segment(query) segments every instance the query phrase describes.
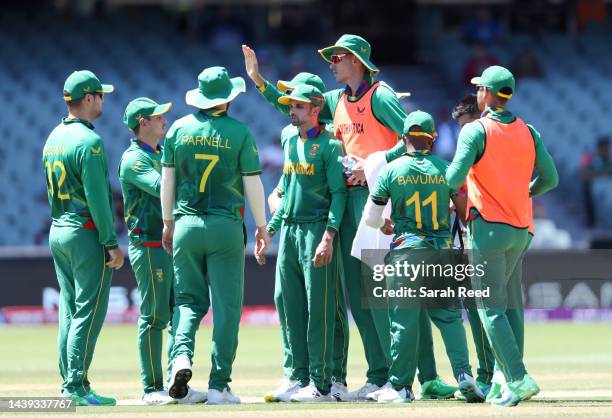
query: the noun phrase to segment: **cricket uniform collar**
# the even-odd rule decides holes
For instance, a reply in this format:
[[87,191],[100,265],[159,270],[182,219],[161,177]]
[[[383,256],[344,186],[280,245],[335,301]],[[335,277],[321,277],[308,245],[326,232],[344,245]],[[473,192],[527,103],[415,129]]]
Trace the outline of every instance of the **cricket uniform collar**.
[[505,124],[514,122],[516,118],[509,110],[499,107],[493,106],[489,106],[491,107],[487,107],[481,115],[481,117],[487,117],[494,120]]
[[366,72],[363,79],[355,92],[353,93],[350,86],[348,85],[345,86],[344,92],[350,100],[354,100],[360,97],[369,90],[369,89],[375,82],[373,77],[370,72]]
[[321,130],[320,126],[315,126],[306,132],[306,138],[301,137],[301,134],[299,138],[305,141],[309,139],[313,139],[317,137],[320,134]]
[[91,122],[78,118],[72,118],[64,117],[66,118],[62,118],[62,122],[64,125],[68,125],[74,123],[80,123],[84,125],[88,128],[92,130],[94,130],[94,126]]
[[142,141],[137,138],[133,138],[132,141],[134,143],[141,148],[148,152],[153,153],[160,153],[161,151],[161,146],[158,144],[156,148],[154,148],[151,146]]

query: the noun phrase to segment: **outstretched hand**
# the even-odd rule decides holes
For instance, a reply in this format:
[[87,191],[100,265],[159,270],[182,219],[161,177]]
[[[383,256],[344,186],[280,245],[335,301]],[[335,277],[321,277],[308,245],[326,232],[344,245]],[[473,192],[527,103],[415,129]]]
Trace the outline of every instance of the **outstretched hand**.
[[253,81],[257,86],[261,86],[265,82],[259,73],[259,69],[257,57],[255,51],[248,46],[243,44],[242,49],[244,55],[245,63],[245,67],[247,74]]

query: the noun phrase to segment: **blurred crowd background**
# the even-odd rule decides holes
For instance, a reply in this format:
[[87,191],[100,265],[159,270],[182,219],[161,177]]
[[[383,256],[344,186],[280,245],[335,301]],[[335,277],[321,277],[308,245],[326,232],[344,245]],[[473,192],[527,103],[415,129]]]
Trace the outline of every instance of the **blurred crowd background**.
[[[434,151],[448,160],[454,155],[459,127],[451,117],[452,106],[465,94],[474,91],[468,80],[492,64],[508,66],[517,77],[517,89],[508,108],[540,131],[556,162],[561,177],[560,188],[535,201],[536,233],[532,248],[612,248],[612,162],[609,149],[612,132],[612,4],[599,0],[553,1],[472,1],[450,0],[391,1],[256,0],[194,1],[140,0],[22,1],[4,0],[0,17],[0,174],[3,182],[0,191],[0,247],[47,246],[49,211],[41,154],[46,137],[66,113],[62,92],[64,79],[75,69],[91,69],[105,82],[115,84],[115,92],[106,96],[103,116],[94,123],[106,144],[115,199],[117,229],[126,243],[117,170],[120,157],[132,136],[122,121],[125,105],[135,97],[148,96],[160,102],[174,101],[174,107],[167,117],[170,122],[194,110],[185,104],[185,92],[197,86],[197,74],[205,67],[219,64],[228,68],[232,76],[246,76],[240,44],[246,43],[256,50],[262,75],[268,80],[289,79],[302,70],[320,74],[329,89],[340,88],[316,50],[332,44],[343,32],[363,35],[372,45],[372,60],[382,69],[378,79],[384,80],[397,91],[410,91],[412,96],[402,102],[408,112],[419,108],[435,115],[439,134]],[[248,80],[247,92],[232,103],[231,114],[249,125],[258,143],[266,192],[273,190],[282,170],[282,156],[278,135],[290,119],[271,108]],[[252,220],[247,215],[247,225],[252,231]]]

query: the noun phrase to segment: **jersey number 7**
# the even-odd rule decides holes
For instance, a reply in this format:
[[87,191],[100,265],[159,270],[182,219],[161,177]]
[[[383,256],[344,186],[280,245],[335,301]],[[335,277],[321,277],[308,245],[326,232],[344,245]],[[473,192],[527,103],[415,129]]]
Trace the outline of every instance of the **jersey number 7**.
[[202,175],[199,187],[199,192],[202,193],[205,191],[207,180],[212,170],[216,164],[219,160],[219,155],[199,154],[194,154],[194,158],[197,160],[206,160],[210,161],[210,162],[205,169]]

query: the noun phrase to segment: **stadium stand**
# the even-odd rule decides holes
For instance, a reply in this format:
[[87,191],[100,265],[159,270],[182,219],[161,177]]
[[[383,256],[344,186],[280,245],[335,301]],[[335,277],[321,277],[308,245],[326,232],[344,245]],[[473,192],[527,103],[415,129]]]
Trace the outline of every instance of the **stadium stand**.
[[[4,104],[0,133],[0,173],[5,180],[0,192],[1,213],[5,223],[4,234],[0,234],[0,245],[21,245],[44,244],[44,233],[49,213],[41,164],[41,151],[45,138],[66,112],[61,95],[62,83],[68,74],[77,69],[90,68],[106,82],[115,84],[115,93],[106,96],[104,114],[95,124],[107,147],[112,188],[119,189],[116,172],[121,154],[127,145],[130,134],[121,122],[124,108],[128,101],[138,96],[149,96],[160,101],[171,100],[175,106],[168,116],[169,122],[193,110],[184,103],[184,93],[195,86],[197,74],[206,66],[225,65],[233,75],[245,76],[240,44],[231,50],[188,41],[176,28],[176,23],[160,11],[146,12],[146,25],[155,31],[135,32],[130,17],[118,14],[59,20],[49,15],[10,11],[0,16],[0,101]],[[580,182],[576,180],[580,154],[591,149],[599,135],[612,133],[612,119],[606,117],[612,106],[612,81],[609,77],[612,67],[611,44],[612,32],[609,28],[599,27],[585,30],[573,39],[553,33],[545,33],[537,43],[526,35],[515,34],[494,52],[501,64],[508,64],[528,44],[542,64],[545,75],[543,79],[518,79],[518,92],[509,107],[540,130],[558,165],[563,193],[579,194]],[[446,33],[437,37],[433,49],[438,60],[434,68],[383,66],[382,78],[399,91],[412,90],[415,95],[403,105],[409,110],[420,108],[435,113],[442,106],[449,106],[466,88],[460,79],[471,48],[456,35]],[[261,149],[266,149],[261,161],[267,168],[263,176],[266,191],[272,190],[278,179],[280,168],[274,152],[280,130],[289,120],[263,101],[249,81],[247,93],[232,103],[231,113],[250,126]],[[303,66],[302,70],[321,74],[329,89],[337,87],[326,65],[316,52],[318,44],[302,44],[291,48],[292,58]],[[287,51],[280,46],[257,47],[258,53],[265,55],[270,76],[287,77]],[[601,215],[612,211],[612,182],[601,180],[594,183],[598,220],[610,227],[610,218]],[[578,218],[580,208],[569,208]],[[563,246],[570,240],[562,237]],[[18,29],[28,26],[28,32]],[[20,37],[8,36],[19,32]]]

